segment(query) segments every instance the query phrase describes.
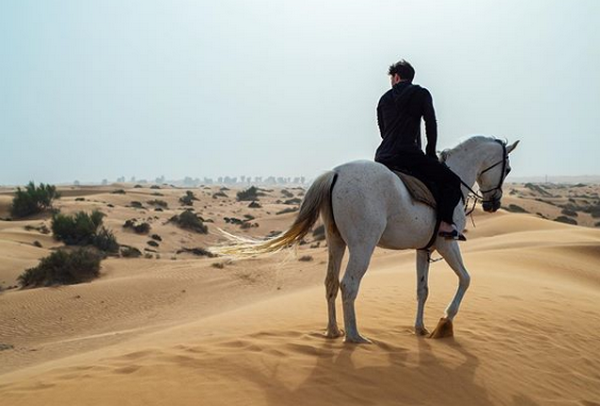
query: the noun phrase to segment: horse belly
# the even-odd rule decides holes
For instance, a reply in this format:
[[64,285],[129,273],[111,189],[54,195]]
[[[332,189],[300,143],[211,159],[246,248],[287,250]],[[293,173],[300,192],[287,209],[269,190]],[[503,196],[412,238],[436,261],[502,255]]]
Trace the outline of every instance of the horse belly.
[[378,245],[383,248],[394,249],[398,249],[421,248],[427,245],[432,235],[435,224],[434,211],[430,208],[421,204],[415,204],[408,208],[401,210],[388,218],[387,225]]

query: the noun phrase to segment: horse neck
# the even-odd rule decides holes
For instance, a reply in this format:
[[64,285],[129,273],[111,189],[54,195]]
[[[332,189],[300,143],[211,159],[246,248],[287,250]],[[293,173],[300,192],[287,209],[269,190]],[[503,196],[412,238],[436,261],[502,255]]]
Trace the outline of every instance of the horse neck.
[[[476,147],[471,149],[466,149],[466,148],[453,151],[450,153],[446,161],[447,166],[456,173],[469,188],[473,188],[478,174],[482,167],[482,165],[487,156],[482,149]],[[468,194],[468,191],[464,185],[462,185],[463,195]]]

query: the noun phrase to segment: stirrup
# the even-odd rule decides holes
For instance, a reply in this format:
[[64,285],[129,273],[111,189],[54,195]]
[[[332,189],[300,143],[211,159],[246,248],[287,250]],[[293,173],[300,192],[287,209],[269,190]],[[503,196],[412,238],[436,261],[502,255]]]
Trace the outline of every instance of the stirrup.
[[451,232],[441,231],[438,234],[438,236],[442,237],[448,240],[467,241],[466,237],[462,234],[461,234],[456,230],[452,230]]

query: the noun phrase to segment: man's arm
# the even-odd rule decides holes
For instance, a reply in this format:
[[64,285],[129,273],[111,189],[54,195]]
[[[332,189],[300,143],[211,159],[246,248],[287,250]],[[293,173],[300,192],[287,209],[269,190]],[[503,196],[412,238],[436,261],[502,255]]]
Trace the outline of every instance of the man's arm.
[[433,102],[432,97],[430,93],[427,89],[423,89],[424,99],[424,105],[423,116],[425,123],[427,141],[426,154],[431,157],[437,159],[436,149],[437,137],[437,123],[436,119],[435,110],[433,106]]
[[381,138],[385,137],[384,136],[384,123],[382,113],[381,100],[377,107],[377,122],[380,132]]

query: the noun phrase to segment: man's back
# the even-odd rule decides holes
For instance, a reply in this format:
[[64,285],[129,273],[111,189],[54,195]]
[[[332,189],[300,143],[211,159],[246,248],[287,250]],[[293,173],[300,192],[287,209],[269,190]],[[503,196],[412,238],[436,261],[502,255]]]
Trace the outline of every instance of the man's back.
[[394,85],[392,89],[387,92],[381,97],[377,109],[377,117],[382,139],[382,143],[377,150],[375,160],[382,163],[391,162],[396,162],[401,155],[407,153],[422,153],[420,138],[421,134],[420,127],[421,117],[425,117],[427,140],[427,156],[436,157],[435,146],[437,139],[437,128],[434,109],[430,93],[425,89],[408,81],[403,81]]

